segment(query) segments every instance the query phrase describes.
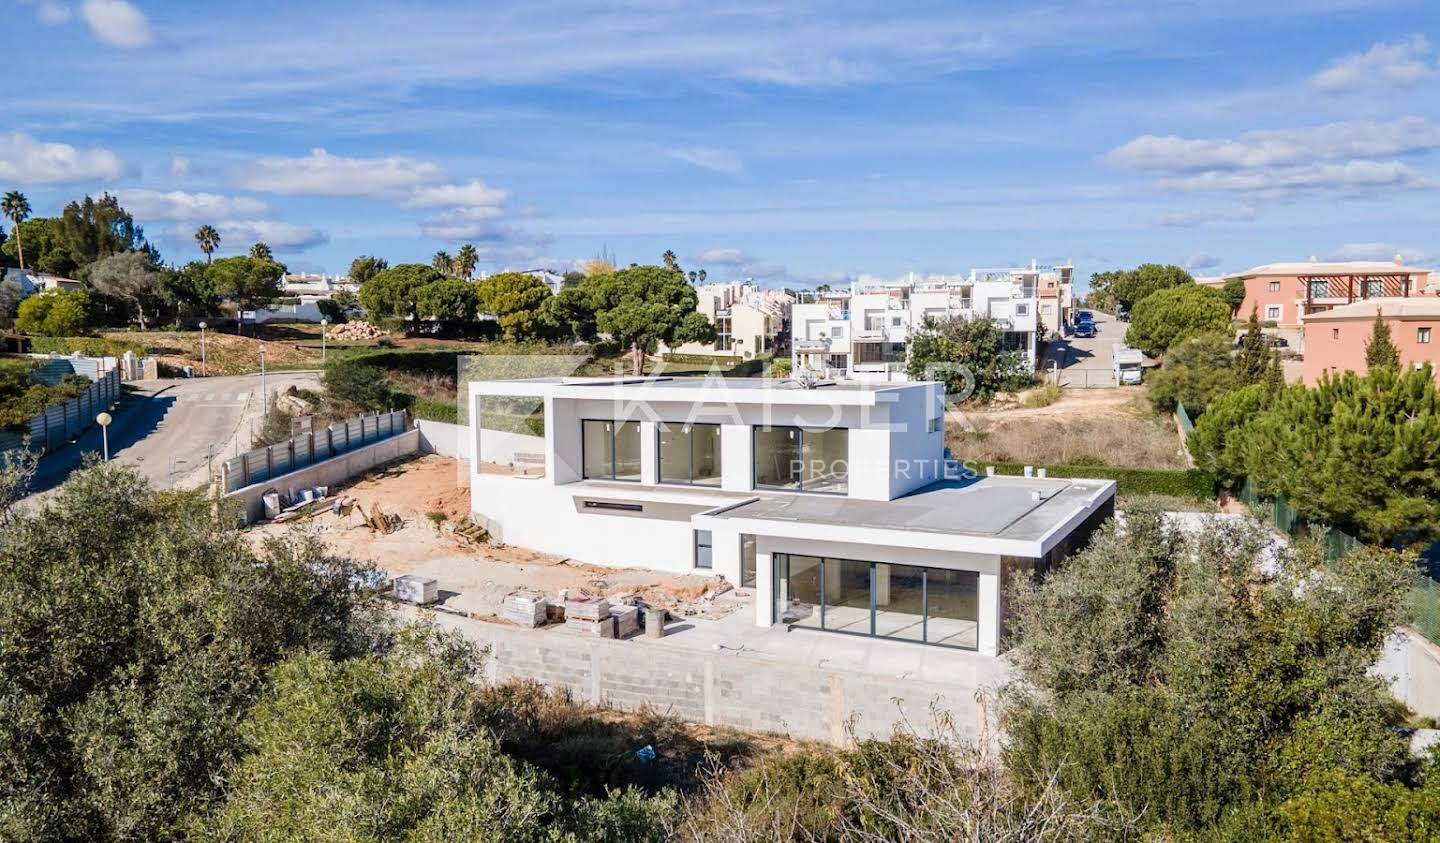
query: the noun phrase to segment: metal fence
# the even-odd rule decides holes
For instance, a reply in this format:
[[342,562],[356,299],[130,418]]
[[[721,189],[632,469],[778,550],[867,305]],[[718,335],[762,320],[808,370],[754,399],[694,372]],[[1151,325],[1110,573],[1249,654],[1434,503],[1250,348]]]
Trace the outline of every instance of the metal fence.
[[64,403],[51,406],[30,419],[25,430],[19,434],[7,431],[0,435],[0,450],[8,450],[21,446],[24,436],[29,436],[29,448],[42,454],[48,453],[62,446],[93,424],[97,415],[118,400],[121,391],[119,371],[114,368],[101,376],[93,364],[88,369],[71,364],[85,362],[58,359],[46,364],[39,377],[49,383],[56,383],[65,375],[80,374],[91,377],[93,382],[84,393]]
[[[1264,497],[1251,479],[1247,477],[1237,491],[1237,498],[1272,522],[1277,529],[1291,536],[1314,535],[1308,522],[1291,506],[1283,495]],[[1314,524],[1319,530],[1318,539],[1324,548],[1326,559],[1332,561],[1362,546],[1361,540],[1335,528]]]
[[1188,436],[1194,431],[1194,424],[1183,403],[1177,400],[1176,413],[1182,435],[1182,439],[1188,440]]
[[222,465],[222,489],[227,493],[270,480],[359,448],[403,433],[408,427],[406,411],[401,410],[388,413],[356,418],[332,425],[322,430],[298,436],[284,442],[253,450],[227,460]]

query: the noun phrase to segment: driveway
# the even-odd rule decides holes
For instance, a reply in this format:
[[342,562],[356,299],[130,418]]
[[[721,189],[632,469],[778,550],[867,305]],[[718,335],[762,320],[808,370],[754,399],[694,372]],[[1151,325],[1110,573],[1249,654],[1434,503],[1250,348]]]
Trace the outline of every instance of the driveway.
[[1113,367],[1113,345],[1124,342],[1129,323],[1119,321],[1107,314],[1092,310],[1098,334],[1093,338],[1066,337],[1048,344],[1042,370],[1046,374],[1058,368],[1059,385],[1074,388],[1115,386]]
[[[211,475],[213,461],[233,456],[251,445],[251,424],[258,426],[261,418],[260,379],[258,375],[130,382],[115,411],[109,431],[109,450],[113,460],[136,468],[155,488],[190,487],[204,484]],[[42,492],[60,485],[88,454],[102,453],[102,432],[94,425],[76,441],[42,458],[31,486],[32,492]],[[291,385],[314,387],[318,382],[317,372],[284,372],[266,376],[266,388],[273,394]]]

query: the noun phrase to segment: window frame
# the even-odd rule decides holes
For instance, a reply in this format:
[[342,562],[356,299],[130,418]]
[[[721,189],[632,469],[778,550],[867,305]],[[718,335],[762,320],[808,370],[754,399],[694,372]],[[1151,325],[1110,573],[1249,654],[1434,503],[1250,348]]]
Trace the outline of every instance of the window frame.
[[[1283,315],[1283,305],[1267,305],[1265,319],[1269,321],[1277,321],[1281,319]],[[1274,315],[1271,315],[1273,310]]]
[[[703,488],[719,488],[723,486],[723,427],[720,423],[706,422],[661,422],[655,423],[657,476],[658,483],[664,485],[691,486]],[[661,439],[670,425],[687,428],[688,452],[689,464],[687,474],[689,480],[666,479],[665,466]],[[715,476],[712,481],[698,482],[695,477],[695,442],[694,431],[696,427],[714,428],[719,456],[717,463],[720,473]]]
[[[641,468],[641,476],[636,478],[623,478],[618,476],[618,432],[623,425],[633,423],[637,425],[637,445],[640,440],[639,433],[641,429],[637,420],[582,418],[580,422],[581,432],[580,442],[581,446],[581,480],[607,480],[611,482],[638,483],[644,482],[643,457]],[[610,476],[595,477],[585,474],[587,469],[585,426],[588,423],[610,424]]]
[[[843,430],[846,434],[846,456],[845,491],[818,491],[805,488],[803,464],[806,434],[812,432],[799,425],[751,425],[751,488],[755,490],[837,496],[848,496],[850,491],[849,480],[849,427],[836,427],[813,431],[819,433]],[[756,441],[757,435],[761,430],[771,431],[780,430],[793,430],[798,432],[796,450],[801,456],[802,468],[796,479],[798,486],[794,488],[762,484],[758,483],[759,451]]]
[[[702,570],[713,570],[714,539],[712,531],[696,529],[692,531],[693,535],[692,549],[693,553],[693,567]],[[707,564],[701,564],[701,548],[709,550]],[[702,543],[702,536],[707,538]]]
[[1272,281],[1268,283],[1268,292],[1277,293],[1281,291],[1281,285],[1279,281]]
[[1417,344],[1430,344],[1432,332],[1430,326],[1419,326],[1417,329],[1416,340]]

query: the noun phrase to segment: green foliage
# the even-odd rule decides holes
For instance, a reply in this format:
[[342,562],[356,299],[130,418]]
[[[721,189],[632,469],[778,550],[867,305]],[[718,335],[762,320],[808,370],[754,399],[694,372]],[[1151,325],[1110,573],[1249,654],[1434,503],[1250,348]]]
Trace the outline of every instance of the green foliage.
[[1246,296],[1246,284],[1244,279],[1240,277],[1233,277],[1226,280],[1221,290],[1221,295],[1230,306],[1233,313],[1241,307]]
[[994,320],[957,315],[941,321],[927,317],[920,329],[911,335],[906,364],[907,375],[916,380],[939,380],[945,383],[947,393],[959,394],[972,387],[969,397],[979,401],[988,401],[997,391],[1024,388],[1034,376],[1022,351],[1004,349],[1004,332]]
[[16,359],[0,358],[0,427],[26,433],[29,420],[50,406],[64,403],[90,389],[91,381],[83,376],[66,375],[57,384],[49,384],[35,377],[42,366],[41,361],[29,358]]
[[402,264],[379,271],[360,287],[359,301],[370,317],[408,317],[413,315],[415,310],[415,295],[419,288],[444,278],[442,274],[429,266],[413,264]]
[[204,271],[204,276],[211,290],[216,294],[236,302],[245,311],[267,304],[280,296],[280,281],[286,270],[285,266],[270,260],[262,260],[247,256],[234,256],[213,261]]
[[792,373],[792,360],[786,356],[773,359],[766,372],[766,377],[782,379],[790,377]]
[[1152,356],[1158,356],[1174,345],[1189,337],[1209,333],[1222,333],[1228,331],[1231,317],[1230,308],[1218,291],[1192,283],[1162,289],[1148,295],[1133,306],[1126,342]]
[[139,328],[143,331],[147,328],[147,311],[153,318],[161,300],[161,288],[162,276],[155,268],[149,254],[142,251],[129,251],[115,254],[97,261],[89,270],[91,285],[97,292],[124,300],[134,307]]
[[1012,628],[1022,645],[1013,652],[1026,684],[1015,686],[1007,711],[1007,764],[1034,787],[1043,788],[1053,775],[1076,799],[1105,799],[1121,816],[1138,815],[1157,838],[1212,838],[1221,829],[1274,825],[1277,804],[1332,771],[1395,782],[1407,769],[1407,746],[1393,728],[1395,711],[1382,682],[1368,673],[1401,613],[1401,602],[1412,577],[1409,557],[1365,548],[1327,565],[1313,544],[1271,551],[1263,527],[1219,523],[1186,536],[1167,526],[1159,510],[1127,509],[1124,529],[1112,522],[1086,548],[1037,584],[1022,581],[1012,589]]
[[1195,423],[1195,427],[1187,439],[1187,447],[1197,466],[1213,473],[1228,485],[1244,477],[1246,472],[1243,455],[1238,448],[1229,448],[1230,436],[1240,430],[1271,403],[1273,396],[1264,384],[1255,384],[1215,397],[1206,408],[1205,412]]
[[88,279],[90,265],[106,257],[132,251],[146,252],[155,264],[159,264],[159,255],[145,239],[143,229],[135,223],[133,216],[120,205],[116,197],[106,193],[98,199],[88,196],[82,200],[69,202],[63,210],[61,218],[61,235],[63,246],[78,267],[74,276],[82,280]]
[[588,288],[583,285],[584,275],[571,284],[567,273],[567,287],[543,301],[541,317],[549,333],[558,340],[579,340],[585,342],[594,342],[598,335],[595,309],[591,303]]
[[[1216,476],[1209,471],[1198,469],[1167,469],[1127,468],[1102,465],[1080,465],[1076,466],[1051,465],[1036,467],[1046,469],[1049,476],[1057,477],[1106,479],[1116,481],[1118,495],[1165,495],[1203,502],[1214,501],[1217,487]],[[1021,475],[1025,464],[1016,462],[994,463],[997,473],[1005,475]]]
[[257,242],[250,247],[249,254],[250,257],[257,260],[274,261],[274,254],[270,247],[265,242]]
[[328,319],[331,324],[342,324],[348,320],[348,309],[333,297],[317,300],[316,304],[321,313],[323,318]]
[[1344,843],[1348,841],[1385,841],[1389,843],[1430,843],[1440,837],[1440,788],[1433,782],[1419,788],[1410,788],[1398,782],[1382,782],[1370,776],[1335,772],[1327,775],[1287,801],[1281,809],[1286,825],[1284,840],[1300,843]]
[[220,793],[224,765],[245,749],[235,726],[259,693],[269,668],[295,648],[342,658],[372,648],[382,615],[351,584],[363,569],[329,556],[312,539],[273,540],[258,553],[223,521],[202,494],[152,491],[135,472],[112,464],[91,466],[75,474],[42,506],[8,516],[0,552],[0,837],[6,840],[175,839],[192,812],[205,809]]
[[47,273],[73,278],[79,265],[66,246],[63,237],[62,220],[57,217],[28,219],[13,228],[10,236],[0,246],[0,251],[10,258],[18,260],[20,249],[24,249],[26,267]]
[[1258,308],[1253,308],[1233,367],[1241,385],[1255,384],[1264,382],[1271,370],[1276,364],[1275,353],[1271,350],[1258,318]]
[[1240,467],[1266,494],[1283,494],[1306,521],[1333,526],[1374,543],[1420,544],[1440,539],[1440,397],[1429,366],[1402,372],[1384,366],[1364,377],[1351,373],[1325,378],[1315,387],[1291,386],[1282,391],[1265,410],[1252,416],[1242,428],[1226,433],[1220,465],[1238,475]]
[[1241,384],[1228,338],[1219,334],[1206,334],[1188,338],[1172,348],[1166,355],[1161,368],[1151,372],[1147,380],[1148,391],[1151,402],[1159,412],[1174,412],[1178,402],[1183,404],[1193,417],[1203,414],[1213,399],[1237,388]]
[[353,260],[350,266],[349,275],[352,282],[362,286],[381,272],[389,268],[388,260],[372,256],[361,256]]
[[454,267],[458,275],[465,279],[469,279],[473,276],[479,257],[477,251],[473,244],[465,243],[457,252],[454,262]]
[[1109,308],[1119,304],[1132,308],[1150,294],[1160,290],[1189,285],[1193,286],[1194,280],[1190,273],[1177,266],[1146,263],[1133,270],[1119,270],[1093,274],[1090,281],[1091,291],[1089,302],[1092,306]]
[[214,252],[221,245],[221,236],[215,228],[207,223],[197,229],[194,235],[195,241],[209,262]]
[[389,410],[397,406],[397,398],[387,382],[385,370],[377,366],[351,359],[340,358],[327,363],[322,378],[323,385],[333,398],[353,404],[362,409],[376,412]]
[[597,329],[609,335],[621,347],[630,349],[636,373],[643,371],[644,354],[654,350],[658,343],[675,346],[690,342],[708,342],[714,339],[714,325],[696,310],[697,301],[694,289],[679,270],[653,266],[636,266],[588,277],[579,289],[584,290],[594,311]]
[[[17,235],[15,239],[15,247],[21,258],[19,262],[22,268],[24,267],[23,252],[23,237],[17,236],[22,234],[20,227],[33,211],[27,199],[19,190],[9,190],[0,201],[0,213],[10,220],[14,227]],[[0,237],[0,249],[5,245],[5,238]]]
[[1021,399],[1025,407],[1038,408],[1049,406],[1057,402],[1063,396],[1063,390],[1056,384],[1048,382],[1024,393]]
[[454,401],[437,401],[419,396],[412,396],[409,401],[409,411],[414,418],[454,424],[459,424],[459,409]]
[[1377,314],[1372,330],[1372,335],[1367,341],[1365,347],[1367,371],[1372,371],[1381,367],[1387,367],[1393,369],[1398,369],[1400,364],[1399,351],[1393,341],[1390,327],[1377,310]]
[[33,337],[29,343],[33,353],[70,355],[78,352],[86,356],[121,356],[128,351],[134,352],[137,356],[144,356],[147,352],[146,346],[139,344],[100,337],[72,336],[60,336],[56,337]]
[[165,267],[160,270],[159,294],[169,310],[177,315],[195,317],[212,315],[219,311],[220,297],[214,286],[212,277],[207,274],[207,265],[199,261],[193,261],[181,267]]
[[25,333],[47,336],[65,336],[83,333],[93,325],[90,295],[83,290],[65,290],[56,288],[28,297],[20,303],[15,324],[16,329]]
[[415,290],[416,316],[422,320],[455,323],[471,322],[475,319],[477,304],[476,284],[455,277],[431,282]]
[[545,323],[543,315],[547,300],[551,298],[549,287],[540,278],[520,272],[507,272],[491,275],[478,283],[478,306],[481,311],[495,315],[506,339],[510,341],[525,341],[539,338],[544,331]]

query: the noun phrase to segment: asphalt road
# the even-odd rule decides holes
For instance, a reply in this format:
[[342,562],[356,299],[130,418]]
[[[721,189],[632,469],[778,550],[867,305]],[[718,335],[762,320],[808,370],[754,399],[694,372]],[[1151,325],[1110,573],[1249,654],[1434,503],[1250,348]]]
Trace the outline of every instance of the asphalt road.
[[[135,468],[158,488],[201,485],[210,477],[211,463],[249,448],[252,423],[258,426],[261,416],[260,375],[222,377],[129,382],[115,411],[108,433],[111,459]],[[43,492],[58,485],[90,454],[101,454],[103,444],[101,428],[93,426],[76,441],[43,458],[31,483],[32,492]],[[273,394],[293,384],[313,387],[319,379],[315,372],[286,372],[267,375],[266,388]]]
[[1058,341],[1052,341],[1048,346],[1043,370],[1047,375],[1054,366],[1059,368],[1059,385],[1075,387],[1115,387],[1113,368],[1113,344],[1124,342],[1129,323],[1119,321],[1107,314],[1092,310],[1098,334],[1093,338],[1079,338],[1072,335]]

